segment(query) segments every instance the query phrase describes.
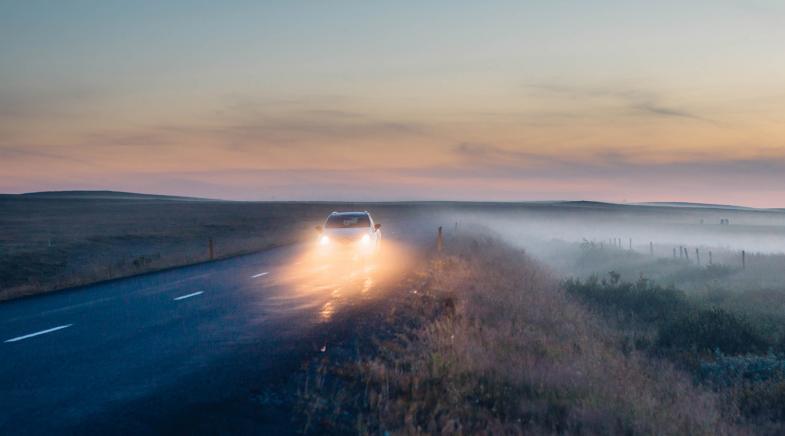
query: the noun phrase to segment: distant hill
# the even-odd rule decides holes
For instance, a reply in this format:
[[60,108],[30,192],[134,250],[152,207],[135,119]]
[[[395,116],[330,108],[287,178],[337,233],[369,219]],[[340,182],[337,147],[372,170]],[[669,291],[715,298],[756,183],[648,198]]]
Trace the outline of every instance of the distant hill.
[[732,205],[716,204],[699,203],[681,202],[649,202],[645,203],[636,203],[641,205],[664,206],[676,207],[697,208],[709,208],[726,209],[749,210],[755,210],[756,208],[741,206]]
[[105,200],[109,199],[124,200],[154,200],[187,201],[210,201],[210,199],[191,197],[161,195],[137,193],[104,190],[90,191],[72,190],[74,191],[49,191],[35,192],[20,194],[20,196],[27,197],[62,199],[101,199]]

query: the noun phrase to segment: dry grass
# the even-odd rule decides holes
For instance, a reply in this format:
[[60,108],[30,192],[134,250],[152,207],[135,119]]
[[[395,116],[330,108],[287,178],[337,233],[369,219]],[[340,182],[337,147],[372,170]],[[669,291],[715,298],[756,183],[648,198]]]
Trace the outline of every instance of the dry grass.
[[0,196],[0,301],[9,299],[210,260],[207,241],[214,240],[214,258],[220,259],[302,241],[314,237],[313,226],[321,222],[331,210],[370,208],[378,220],[386,224],[414,214],[410,205],[402,204],[382,205],[283,203],[205,201],[187,201],[169,198],[139,199],[81,196],[68,197]]
[[695,387],[688,376],[662,360],[651,360],[635,351],[624,349],[622,337],[566,294],[551,274],[524,254],[488,239],[467,237],[451,242],[444,256],[437,257],[410,280],[407,289],[389,311],[381,338],[366,349],[327,358],[310,369],[301,390],[301,403],[306,432],[408,433],[518,434],[523,433],[636,434],[729,434],[742,432],[728,423],[735,420],[736,412],[720,407],[714,394]]

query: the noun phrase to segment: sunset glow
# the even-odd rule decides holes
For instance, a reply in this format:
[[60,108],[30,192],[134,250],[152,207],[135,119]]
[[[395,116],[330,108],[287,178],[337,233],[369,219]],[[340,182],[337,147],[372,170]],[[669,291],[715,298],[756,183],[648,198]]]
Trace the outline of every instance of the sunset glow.
[[520,200],[683,201],[785,208],[785,6],[779,1],[750,2],[594,2],[567,2],[421,3],[324,2],[295,5],[289,2],[236,2],[230,7],[218,2],[1,2],[0,18],[0,193],[16,193],[45,190],[102,189],[246,200]]

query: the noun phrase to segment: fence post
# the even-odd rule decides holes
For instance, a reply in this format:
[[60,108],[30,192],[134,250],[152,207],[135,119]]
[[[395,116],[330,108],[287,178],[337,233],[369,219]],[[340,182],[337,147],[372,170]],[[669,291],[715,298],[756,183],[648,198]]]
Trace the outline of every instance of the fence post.
[[712,253],[713,252],[709,251],[709,265],[713,265],[713,262]]
[[650,255],[653,256],[654,256],[653,242],[650,241]]
[[746,254],[745,250],[742,250],[742,269],[746,269]]
[[439,225],[437,234],[436,247],[438,252],[441,252],[443,247],[443,239],[442,226],[440,226]]
[[701,266],[701,262],[699,249],[697,248],[695,249],[696,253],[696,261],[698,266]]
[[209,260],[213,260],[214,258],[214,250],[213,239],[211,238],[209,238],[208,242]]

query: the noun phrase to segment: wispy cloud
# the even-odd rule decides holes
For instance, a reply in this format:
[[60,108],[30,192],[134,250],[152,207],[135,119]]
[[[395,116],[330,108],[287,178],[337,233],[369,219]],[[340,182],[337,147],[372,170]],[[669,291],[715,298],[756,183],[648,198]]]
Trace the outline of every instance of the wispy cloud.
[[659,93],[652,90],[626,87],[569,85],[549,83],[535,83],[526,85],[527,89],[534,91],[541,98],[560,98],[595,106],[594,110],[605,107],[608,103],[619,108],[623,112],[629,115],[689,119],[703,122],[716,123],[715,121],[682,107],[668,105],[661,102],[666,99]]

